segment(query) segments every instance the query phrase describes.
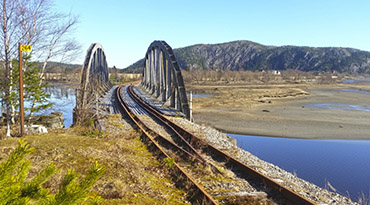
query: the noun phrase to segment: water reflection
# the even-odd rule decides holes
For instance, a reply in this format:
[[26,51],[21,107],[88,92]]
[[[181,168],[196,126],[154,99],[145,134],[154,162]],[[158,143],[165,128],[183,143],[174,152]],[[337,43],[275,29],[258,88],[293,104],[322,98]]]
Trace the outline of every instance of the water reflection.
[[370,94],[370,91],[361,90],[351,89],[336,89],[336,91],[349,92],[353,92],[366,94]]
[[303,106],[308,107],[318,108],[331,109],[346,110],[350,110],[363,111],[370,112],[370,107],[357,105],[354,105],[342,103],[319,103],[315,104],[307,104]]
[[74,90],[70,88],[64,88],[59,86],[55,86],[55,85],[53,86],[49,86],[45,88],[46,93],[51,94],[55,97],[58,98],[70,98],[71,95],[74,95]]
[[364,78],[362,79],[358,79],[344,80],[343,83],[354,83],[361,82],[370,81],[370,78]]
[[[36,115],[48,115],[53,112],[62,112],[64,116],[64,122],[65,128],[68,128],[73,122],[73,107],[74,109],[76,103],[75,94],[75,89],[73,88],[66,87],[62,85],[53,85],[45,88],[46,93],[51,95],[49,101],[50,102],[54,104],[49,108],[40,112],[37,112],[33,114]],[[29,101],[25,101],[24,106],[29,108],[32,104],[33,103]],[[5,110],[5,108],[1,108],[1,112]],[[29,111],[26,111],[25,114],[29,114]],[[0,101],[2,100],[0,97]]]
[[356,200],[361,192],[366,194],[370,193],[370,141],[362,140],[311,140],[264,137],[260,137],[244,135],[227,134],[236,139],[238,146],[266,161],[270,162],[290,172],[295,172],[298,176],[319,186],[324,188],[329,181],[338,192],[346,196],[348,192],[353,200]]
[[[45,89],[46,93],[50,94],[50,102],[54,103],[53,106],[39,113],[36,113],[36,115],[46,115],[51,113],[52,112],[62,112],[64,116],[64,123],[66,128],[68,128],[73,122],[73,116],[72,112],[76,102],[75,97],[75,90],[72,88],[65,87],[61,85],[53,85],[49,86]],[[25,102],[25,106],[27,106],[27,102]]]

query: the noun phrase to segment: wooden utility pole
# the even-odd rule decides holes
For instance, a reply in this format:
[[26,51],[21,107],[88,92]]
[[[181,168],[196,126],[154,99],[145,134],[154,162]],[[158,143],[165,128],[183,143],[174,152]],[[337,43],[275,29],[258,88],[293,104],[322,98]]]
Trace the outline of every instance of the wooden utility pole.
[[31,50],[31,46],[29,45],[22,45],[19,41],[19,76],[20,102],[20,119],[21,133],[21,137],[25,136],[24,135],[24,106],[23,89],[23,77],[22,60],[22,51],[29,51]]
[[24,106],[23,89],[23,78],[22,61],[22,51],[21,47],[22,47],[21,43],[19,43],[19,77],[20,101],[20,119],[21,133],[21,137],[25,136],[24,135]]

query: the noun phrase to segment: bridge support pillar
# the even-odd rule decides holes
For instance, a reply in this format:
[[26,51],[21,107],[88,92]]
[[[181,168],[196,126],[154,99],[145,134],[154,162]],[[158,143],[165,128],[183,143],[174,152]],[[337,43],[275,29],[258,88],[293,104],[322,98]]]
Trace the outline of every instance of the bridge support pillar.
[[160,68],[161,70],[160,61],[160,53],[159,49],[154,49],[155,51],[155,60],[156,58],[155,65],[155,86],[154,97],[157,98],[159,97],[160,93]]
[[176,95],[176,90],[174,87],[172,90],[171,96],[170,99],[171,97],[170,102],[170,107],[171,107],[175,108],[176,102],[175,103]]
[[170,99],[169,98],[171,95],[171,69],[169,67],[168,60],[165,60],[166,64],[165,62],[166,66],[166,99]]
[[149,90],[150,94],[152,94],[152,90],[154,86],[153,84],[154,78],[153,79],[154,73],[153,75],[154,71],[154,58],[153,51],[151,51],[150,54],[150,76],[149,74],[150,78],[150,83]]
[[160,94],[161,98],[161,101],[164,102],[166,101],[165,83],[166,81],[166,70],[164,56],[163,52],[161,50],[161,56],[160,54],[161,58],[160,57],[161,61],[161,78],[159,79],[161,79],[160,83],[161,82],[160,86],[161,96]]

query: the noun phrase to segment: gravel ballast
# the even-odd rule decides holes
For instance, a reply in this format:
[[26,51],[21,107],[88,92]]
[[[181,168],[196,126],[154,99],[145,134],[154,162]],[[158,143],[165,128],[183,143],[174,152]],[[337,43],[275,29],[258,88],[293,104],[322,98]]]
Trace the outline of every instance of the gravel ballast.
[[169,118],[179,125],[216,147],[226,152],[232,156],[238,159],[259,172],[273,179],[277,182],[289,188],[297,193],[314,202],[320,204],[358,204],[350,199],[341,195],[319,187],[298,177],[293,174],[282,169],[277,166],[262,160],[248,152],[236,146],[236,140],[223,133],[218,131],[214,128],[202,126],[181,118],[171,117]]

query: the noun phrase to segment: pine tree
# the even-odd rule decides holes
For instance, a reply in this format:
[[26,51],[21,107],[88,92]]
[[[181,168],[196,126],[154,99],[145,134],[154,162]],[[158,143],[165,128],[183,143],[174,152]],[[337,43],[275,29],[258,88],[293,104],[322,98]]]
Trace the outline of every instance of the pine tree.
[[32,163],[24,157],[33,151],[25,141],[19,139],[18,146],[11,154],[6,161],[0,164],[0,205],[5,204],[46,204],[50,205],[63,204],[96,204],[100,201],[100,197],[92,194],[89,191],[94,184],[104,172],[105,168],[96,162],[91,166],[86,176],[81,178],[78,174],[71,170],[65,175],[58,192],[54,195],[47,189],[41,186],[54,174],[58,171],[53,163],[48,165],[36,176],[30,180],[26,180]]
[[[29,107],[25,107],[25,112],[29,111],[29,116],[32,117],[34,112],[39,112],[48,108],[52,106],[52,103],[48,102],[50,95],[45,92],[45,88],[48,86],[48,82],[40,83],[43,79],[39,78],[39,74],[41,70],[37,62],[30,62],[31,56],[27,54],[24,58],[23,66],[25,69],[23,74],[24,78],[24,100],[27,101],[32,102]],[[17,110],[19,106],[19,84],[18,86],[19,78],[19,61],[15,59],[12,61],[13,73],[12,78],[13,86],[18,89],[13,89],[13,91],[10,95],[10,102]]]

